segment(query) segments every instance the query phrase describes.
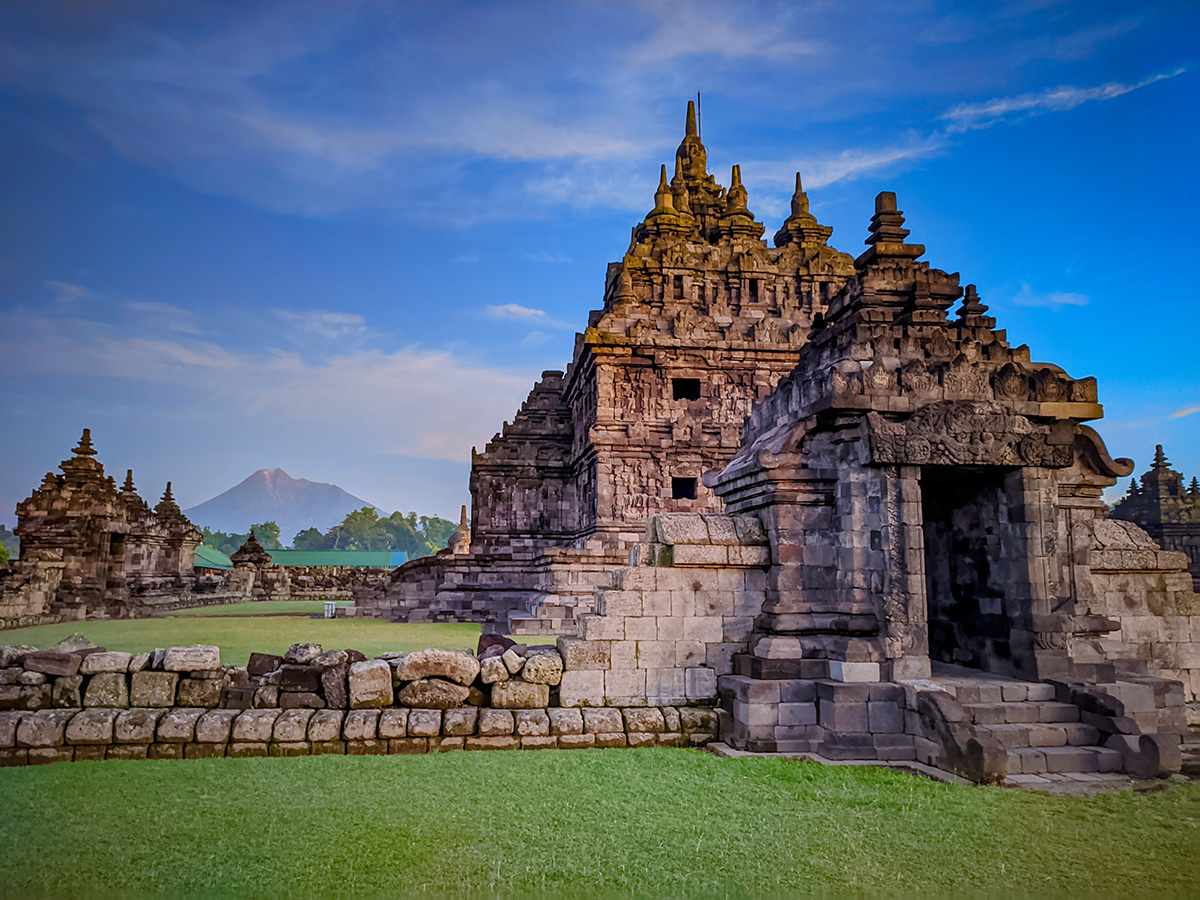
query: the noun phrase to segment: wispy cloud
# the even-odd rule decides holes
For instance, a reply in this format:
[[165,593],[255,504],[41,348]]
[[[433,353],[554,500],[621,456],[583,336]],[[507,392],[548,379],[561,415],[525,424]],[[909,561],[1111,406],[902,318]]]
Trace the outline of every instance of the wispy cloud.
[[564,255],[551,253],[543,250],[535,251],[522,251],[520,255],[529,261],[541,263],[560,264],[570,263],[571,259]]
[[53,302],[62,305],[69,305],[81,300],[88,300],[96,298],[96,294],[91,290],[83,286],[67,282],[49,280],[44,282],[45,286],[51,289],[53,293]]
[[1027,116],[1071,110],[1087,102],[1108,100],[1116,98],[1164,80],[1176,77],[1188,71],[1187,67],[1180,67],[1171,71],[1154,75],[1132,84],[1113,82],[1093,87],[1060,86],[1042,91],[992,99],[984,102],[959,104],[942,113],[941,119],[950,123],[946,128],[949,133],[958,133],[975,129],[986,128],[1015,116]]
[[813,39],[799,40],[791,10],[776,7],[772,16],[757,16],[740,7],[710,0],[644,0],[639,5],[656,23],[652,35],[638,46],[630,56],[636,61],[660,63],[682,57],[708,55],[733,58],[754,58],[774,62],[784,61],[794,57],[815,55],[827,48],[823,41]]
[[515,303],[509,303],[498,305],[488,305],[485,310],[485,316],[497,320],[522,322],[555,329],[570,329],[574,327],[571,323],[551,316],[543,310],[525,306]]
[[1172,413],[1167,417],[1170,419],[1180,419],[1195,414],[1200,413],[1200,405],[1194,405],[1192,406],[1185,407]]
[[1038,307],[1058,310],[1068,306],[1081,307],[1088,305],[1089,299],[1086,295],[1070,292],[1036,292],[1028,283],[1022,283],[1020,291],[1013,297],[1012,301],[1015,305],[1027,307]]

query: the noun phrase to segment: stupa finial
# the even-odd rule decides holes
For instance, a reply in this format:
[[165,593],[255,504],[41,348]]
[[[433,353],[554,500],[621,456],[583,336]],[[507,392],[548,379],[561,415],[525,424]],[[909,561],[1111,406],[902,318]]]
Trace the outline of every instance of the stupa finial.
[[90,429],[84,428],[78,445],[74,448],[73,453],[76,457],[93,457],[97,454],[92,443]]
[[1164,469],[1169,468],[1169,463],[1160,443],[1156,447],[1152,468],[1159,469]]
[[122,489],[123,492],[131,493],[135,493],[135,485],[134,485],[132,469],[127,469],[126,477]]

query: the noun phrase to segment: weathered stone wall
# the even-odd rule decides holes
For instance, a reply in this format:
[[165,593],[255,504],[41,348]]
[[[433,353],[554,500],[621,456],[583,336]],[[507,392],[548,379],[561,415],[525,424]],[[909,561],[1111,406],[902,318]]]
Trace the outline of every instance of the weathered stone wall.
[[1152,673],[1182,681],[1189,706],[1189,724],[1200,724],[1200,597],[1193,591],[1187,556],[1180,552],[1163,550],[1139,527],[1130,522],[1104,519],[1095,522],[1095,541],[1088,558],[1095,591],[1094,599],[1088,604],[1087,613],[1116,623],[1119,627],[1076,642],[1074,652],[1077,660],[1101,662],[1124,657],[1145,661]]
[[177,647],[145,654],[105,651],[78,640],[51,651],[6,647],[0,650],[0,765],[20,765],[73,760],[306,755],[310,753],[418,753],[459,749],[533,749],[662,745],[698,747],[716,738],[718,723],[713,709],[677,704],[593,707],[563,694],[560,683],[572,661],[553,647],[527,648],[499,638],[485,638],[479,657],[467,651],[439,650],[384,654],[372,660],[353,650],[323,651],[319,645],[294,645],[284,657],[253,653],[247,666],[221,666],[218,647]]

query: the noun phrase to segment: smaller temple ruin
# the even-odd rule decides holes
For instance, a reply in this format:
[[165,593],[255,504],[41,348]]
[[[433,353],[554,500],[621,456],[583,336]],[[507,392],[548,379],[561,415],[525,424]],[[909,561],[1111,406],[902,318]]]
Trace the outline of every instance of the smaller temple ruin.
[[7,625],[32,624],[43,621],[136,615],[139,608],[184,603],[195,587],[194,556],[202,534],[181,512],[168,483],[159,503],[153,508],[137,494],[130,469],[120,489],[98,460],[87,428],[70,458],[60,464],[61,474],[47,473],[41,485],[16,508],[18,523],[15,532],[21,541],[19,557],[0,583],[0,618]]
[[1171,468],[1161,445],[1157,445],[1151,468],[1141,476],[1141,483],[1136,479],[1131,479],[1127,495],[1116,504],[1111,514],[1111,518],[1134,523],[1149,534],[1164,550],[1180,552],[1187,556],[1189,569],[1196,590],[1200,592],[1200,479],[1194,476],[1185,489],[1185,476]]

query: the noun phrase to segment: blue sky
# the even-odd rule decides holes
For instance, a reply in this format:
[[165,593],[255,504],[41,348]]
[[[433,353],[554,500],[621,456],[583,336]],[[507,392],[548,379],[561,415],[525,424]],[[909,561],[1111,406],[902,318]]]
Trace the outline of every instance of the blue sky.
[[6,398],[0,430],[0,522],[14,523],[13,508],[89,427],[110,472],[133,466],[142,494],[155,497],[169,478],[183,506],[201,502],[263,466],[338,485],[381,506],[452,516],[466,498],[469,458],[511,415],[540,371],[568,363],[575,333],[600,301],[606,264],[624,254],[631,226],[652,207],[659,163],[669,162],[682,134],[684,102],[702,90],[702,128],[711,168],[726,185],[731,164],[741,163],[751,208],[773,233],[786,213],[794,171],[801,170],[817,217],[835,228],[832,244],[857,255],[879,190],[894,190],[928,261],[974,282],[1014,344],[1029,343],[1034,357],[1098,379],[1107,417],[1097,425],[1113,454],[1134,457],[1141,472],[1159,441],[1180,470],[1200,475],[1200,318],[1195,277],[1200,13],[1194,3],[952,2],[312,3],[11,3],[0,6],[0,363]]

